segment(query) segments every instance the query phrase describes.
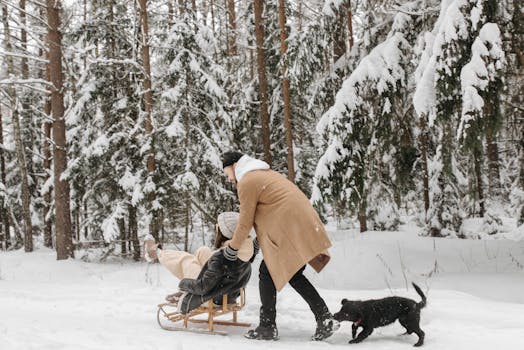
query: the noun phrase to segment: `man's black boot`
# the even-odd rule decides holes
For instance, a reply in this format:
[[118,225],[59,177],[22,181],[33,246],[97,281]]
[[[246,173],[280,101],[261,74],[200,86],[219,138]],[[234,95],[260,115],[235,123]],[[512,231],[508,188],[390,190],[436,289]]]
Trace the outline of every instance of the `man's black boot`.
[[279,339],[278,332],[276,325],[270,325],[266,326],[260,325],[254,329],[248,331],[244,336],[249,339],[266,340],[277,340]]
[[325,339],[329,337],[336,331],[340,328],[340,324],[337,320],[336,321],[330,313],[322,317],[317,320],[317,327],[315,333],[311,339],[315,341],[320,341]]

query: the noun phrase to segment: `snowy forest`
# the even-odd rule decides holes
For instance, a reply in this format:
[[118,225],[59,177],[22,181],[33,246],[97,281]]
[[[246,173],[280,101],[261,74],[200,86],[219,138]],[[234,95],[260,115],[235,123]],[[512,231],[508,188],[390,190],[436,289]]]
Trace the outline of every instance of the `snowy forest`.
[[[0,0],[0,348],[8,350],[199,349],[222,350],[322,350],[401,350],[421,345],[428,350],[524,350],[524,53],[524,0]],[[237,157],[225,166],[224,153]],[[360,313],[350,316],[352,304]]]
[[[406,216],[413,217],[423,236],[479,239],[502,231],[502,218],[510,218],[516,233],[524,230],[524,3],[520,0],[315,0],[304,1],[186,0],[0,0],[0,228],[1,249],[33,251],[35,243],[55,249],[59,260],[75,256],[75,250],[101,244],[109,251],[140,260],[140,238],[149,232],[160,242],[169,242],[190,251],[192,242],[208,244],[218,213],[239,208],[234,186],[226,183],[220,155],[231,149],[262,159],[299,186],[326,222],[364,231],[397,231]],[[473,232],[464,228],[473,219],[477,221]]]

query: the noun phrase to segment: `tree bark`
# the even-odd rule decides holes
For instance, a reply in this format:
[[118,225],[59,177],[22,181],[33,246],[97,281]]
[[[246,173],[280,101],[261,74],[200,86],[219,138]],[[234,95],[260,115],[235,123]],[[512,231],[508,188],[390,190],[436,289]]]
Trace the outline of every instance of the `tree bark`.
[[279,0],[279,21],[280,31],[281,51],[283,63],[282,66],[282,88],[284,107],[284,119],[287,153],[287,158],[288,178],[291,182],[295,182],[294,158],[293,149],[293,139],[291,115],[290,88],[289,80],[287,77],[287,55],[286,57],[287,47],[286,19],[285,8],[285,0]]
[[360,232],[362,233],[367,231],[368,230],[367,225],[367,215],[366,213],[367,207],[365,199],[362,198],[360,203],[359,206],[358,216],[360,227]]
[[[21,137],[24,145],[24,154],[26,149],[33,149],[33,144],[34,134],[33,129],[34,125],[32,113],[30,111],[30,101],[27,100],[26,96],[22,95],[20,116],[22,117],[21,122],[21,130],[27,132]],[[19,4],[20,22],[22,26],[20,42],[22,49],[23,57],[21,57],[21,73],[23,79],[29,79],[29,68],[27,55],[29,55],[27,48],[27,32],[26,28],[27,24],[26,17],[26,0],[20,0]],[[31,180],[28,184],[29,188],[30,198],[35,195],[36,189],[36,180],[33,176],[34,172],[34,166],[32,157],[26,157],[26,162],[27,174]]]
[[[43,123],[44,132],[43,153],[44,158],[43,163],[44,171],[46,175],[44,182],[47,182],[51,176],[51,167],[52,157],[50,141],[51,137],[52,122],[49,121],[52,119],[52,110],[51,99],[52,89],[48,88],[49,93],[45,99],[44,112],[46,119]],[[52,229],[52,222],[51,218],[52,212],[52,192],[51,188],[43,195],[44,204],[43,209],[43,220],[44,226],[43,230],[44,236],[44,245],[49,248],[53,248]],[[50,67],[49,62],[49,53],[47,49],[44,58],[48,61],[45,65],[45,80],[51,81]]]
[[168,0],[167,2],[168,8],[168,15],[169,27],[171,27],[174,21],[174,9],[173,5],[172,0]]
[[482,154],[479,149],[475,148],[473,151],[474,163],[474,168],[476,180],[477,193],[480,207],[480,217],[484,217],[485,213],[484,193],[482,181]]
[[[2,247],[7,250],[9,247],[10,241],[9,218],[5,208],[5,203],[3,197],[0,197],[0,248]],[[2,184],[6,187],[5,163],[4,152],[3,127],[3,119],[2,115],[1,106],[0,107],[0,177]]]
[[228,36],[228,42],[229,52],[230,56],[236,56],[238,52],[236,42],[236,30],[237,32],[236,22],[235,0],[227,0],[228,10],[229,27]]
[[298,23],[298,31],[299,33],[302,32],[303,22],[303,3],[304,2],[300,1],[298,3],[297,13],[296,15]]
[[336,13],[337,18],[334,33],[333,53],[334,59],[335,64],[341,57],[345,55],[347,47],[346,44],[346,35],[344,27],[344,12],[342,6],[337,9],[337,15]]
[[345,3],[346,9],[346,15],[348,30],[348,31],[350,50],[353,48],[354,43],[353,28],[352,13],[351,4],[351,0],[348,0],[346,4]]
[[[8,92],[11,102],[11,113],[17,159],[20,175],[21,184],[22,213],[24,225],[23,229],[24,237],[23,239],[25,252],[33,252],[32,225],[30,207],[30,197],[28,176],[24,144],[22,138],[20,125],[19,104],[16,88],[12,85],[8,88]],[[7,6],[3,6],[3,17],[4,33],[5,47],[8,52],[12,52],[11,37],[8,17]],[[9,75],[14,74],[14,63],[11,55],[7,55],[6,59],[7,65],[7,70]],[[22,66],[22,71],[25,69]]]
[[[147,168],[148,176],[154,177],[156,165],[155,164],[155,155],[153,137],[152,110],[153,100],[151,78],[150,55],[148,29],[147,0],[140,0],[140,16],[142,32],[141,41],[141,55],[144,73],[143,85],[144,89],[144,100],[143,100],[146,117],[145,122],[145,130],[149,138],[150,146],[149,153],[147,159]],[[154,191],[149,194],[149,209],[152,216],[151,223],[149,229],[154,238],[158,241],[158,235],[157,214],[152,206],[156,198],[156,194]]]
[[190,216],[191,204],[189,192],[187,190],[185,193],[185,232],[184,247],[184,251],[188,252],[189,244],[189,236]]
[[249,48],[249,71],[250,81],[253,81],[254,77],[254,64],[255,66],[254,59],[254,50],[251,48]]
[[121,254],[126,254],[127,252],[127,244],[126,246],[127,240],[127,235],[125,221],[123,218],[119,218],[121,219],[118,219],[118,226],[119,226],[121,245],[120,243],[121,249]]
[[262,141],[264,152],[264,159],[270,166],[272,162],[270,142],[269,114],[268,107],[267,85],[265,61],[264,38],[265,34],[264,33],[263,19],[262,17],[264,2],[263,0],[255,0],[254,3],[255,31],[257,55],[257,65],[259,84],[260,114],[261,119]]
[[[5,206],[4,198],[0,198],[0,212],[2,220],[1,225],[3,225],[3,238],[5,243],[5,247],[6,251],[10,246],[11,242],[10,232],[9,215]],[[2,183],[5,187],[7,186],[6,179],[5,163],[4,150],[3,127],[3,120],[1,112],[1,105],[0,107],[0,174]],[[8,25],[7,18],[7,8],[5,4],[2,8],[2,17],[4,25]]]
[[215,7],[214,0],[211,0],[210,8],[211,14],[211,18],[212,32],[215,33]]
[[60,25],[60,13],[61,5],[60,0],[47,0],[48,35],[50,76],[53,87],[51,95],[51,101],[53,120],[53,136],[54,144],[53,148],[54,170],[54,182],[56,225],[56,239],[57,259],[61,260],[70,258],[74,256],[71,227],[70,206],[70,190],[68,181],[61,178],[67,167],[67,150],[64,114],[63,79],[62,64],[62,53]]
[[[12,113],[13,127],[16,147],[16,151],[20,174],[21,180],[21,188],[22,210],[24,225],[23,231],[24,233],[24,248],[25,252],[32,252],[33,250],[32,223],[30,207],[30,197],[28,176],[24,146],[21,133],[19,117],[17,106],[14,106]],[[15,104],[17,104],[15,95]]]
[[133,247],[133,258],[135,261],[139,261],[141,256],[140,251],[140,244],[138,238],[138,231],[136,215],[136,207],[129,205],[128,209],[129,215],[129,234],[131,241],[132,239]]
[[486,144],[487,150],[488,168],[489,188],[489,192],[495,197],[500,195],[501,186],[500,177],[499,162],[498,147],[495,136],[490,128],[487,128],[486,133]]
[[427,146],[427,141],[428,143],[427,134],[425,117],[426,116],[422,115],[419,120],[420,126],[420,137],[419,137],[421,148],[422,165],[423,177],[422,176],[423,184],[423,191],[424,205],[426,216],[429,209],[430,204],[429,199],[429,174],[428,169]]

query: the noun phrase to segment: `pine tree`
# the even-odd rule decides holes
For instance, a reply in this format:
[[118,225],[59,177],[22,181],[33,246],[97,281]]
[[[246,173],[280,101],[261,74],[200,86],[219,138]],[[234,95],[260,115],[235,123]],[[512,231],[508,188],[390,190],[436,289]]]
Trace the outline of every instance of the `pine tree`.
[[[13,83],[8,91],[11,108],[12,126],[13,126],[17,163],[20,175],[21,183],[21,190],[23,226],[23,242],[25,251],[30,253],[33,249],[32,224],[30,209],[30,198],[28,176],[25,147],[22,139],[20,117],[20,111],[22,107],[19,100],[19,94]],[[13,48],[11,33],[9,22],[7,5],[4,5],[2,9],[4,32],[5,47],[8,54],[6,59],[7,63],[7,73],[11,76],[15,76],[15,70],[13,58],[10,54],[14,52]],[[23,73],[22,79],[27,79],[27,67],[22,64],[22,69]],[[26,65],[27,61],[22,61]],[[18,244],[23,243],[19,241]]]
[[393,230],[397,228],[399,223],[398,208],[393,191],[394,181],[398,175],[399,163],[402,159],[397,133],[393,130],[410,130],[413,122],[408,122],[407,128],[402,125],[410,108],[402,106],[409,104],[408,75],[409,69],[406,64],[412,54],[411,48],[416,37],[410,34],[418,24],[417,16],[412,17],[401,12],[413,11],[413,7],[421,5],[412,3],[395,16],[388,38],[365,56],[343,85],[337,96],[335,103],[323,117],[317,127],[320,133],[327,135],[328,145],[317,166],[316,179],[317,190],[314,194],[314,200],[320,200],[319,194],[323,193],[328,201],[341,204],[352,212],[358,213],[361,232],[366,231],[369,218],[374,229]]
[[[483,141],[487,140],[488,152],[496,152],[489,158],[490,169],[491,189],[501,186],[498,171],[494,172],[493,168],[498,169],[498,154],[495,141],[501,125],[500,92],[502,86],[501,75],[505,60],[500,31],[496,23],[490,22],[495,19],[496,4],[485,1],[477,4],[483,12],[478,22],[472,22],[472,33],[476,38],[471,47],[471,59],[462,69],[461,73],[462,95],[462,114],[458,130],[458,137],[462,142],[464,149],[470,153],[473,161],[474,175],[476,179],[476,190],[480,207],[479,216],[484,217],[486,212],[485,203],[485,194],[482,174],[484,161]],[[492,213],[488,213],[486,220],[491,221],[495,218]],[[496,229],[492,228],[490,233],[495,233]],[[494,190],[493,196],[498,195]]]
[[211,30],[198,22],[192,10],[186,7],[182,15],[176,18],[162,48],[156,52],[160,58],[158,64],[158,92],[159,110],[155,117],[159,124],[159,130],[156,142],[158,153],[159,175],[159,203],[166,210],[177,207],[184,212],[184,225],[187,231],[191,222],[189,215],[194,204],[212,217],[224,206],[220,194],[227,191],[224,187],[220,156],[224,149],[229,147],[231,120],[227,112],[227,96],[223,88],[224,68],[213,62],[213,56],[217,49]]
[[256,42],[257,60],[258,84],[259,101],[260,105],[261,135],[262,143],[264,147],[264,159],[268,164],[272,164],[271,146],[270,135],[270,119],[268,107],[269,100],[268,87],[266,75],[266,69],[265,40],[265,27],[263,21],[264,0],[254,0],[254,16],[255,24]]
[[57,260],[67,259],[73,256],[73,250],[70,211],[70,190],[68,181],[62,177],[67,167],[67,150],[64,114],[63,82],[62,61],[62,53],[60,25],[60,14],[61,4],[59,0],[47,0],[47,16],[49,28],[47,39],[49,47],[50,76],[53,87],[51,98],[52,112],[54,121],[53,128],[54,148],[53,146],[54,172],[54,186],[56,218],[56,234]]
[[293,140],[290,99],[290,84],[287,75],[287,59],[286,54],[287,50],[286,15],[286,8],[284,0],[279,0],[279,23],[280,29],[281,53],[284,61],[282,64],[282,89],[284,109],[284,122],[286,137],[287,161],[288,179],[293,182],[295,181],[294,159],[293,148]]

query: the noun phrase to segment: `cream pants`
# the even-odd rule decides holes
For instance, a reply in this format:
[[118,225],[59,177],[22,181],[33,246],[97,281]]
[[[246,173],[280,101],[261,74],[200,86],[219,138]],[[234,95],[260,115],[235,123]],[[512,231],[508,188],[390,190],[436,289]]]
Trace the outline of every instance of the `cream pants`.
[[175,276],[179,279],[187,278],[196,279],[198,276],[203,266],[213,253],[209,247],[203,246],[196,250],[194,254],[182,251],[172,250],[161,250],[159,254],[159,262],[171,272]]

